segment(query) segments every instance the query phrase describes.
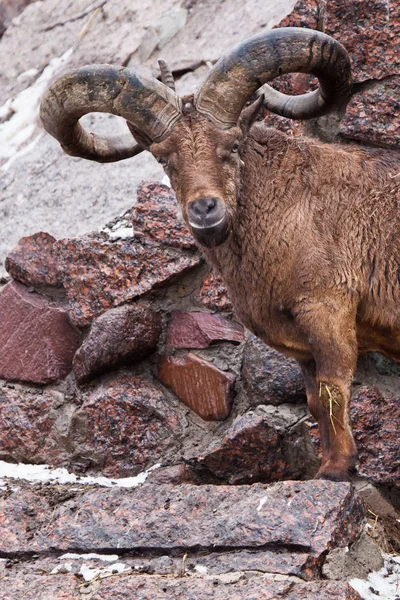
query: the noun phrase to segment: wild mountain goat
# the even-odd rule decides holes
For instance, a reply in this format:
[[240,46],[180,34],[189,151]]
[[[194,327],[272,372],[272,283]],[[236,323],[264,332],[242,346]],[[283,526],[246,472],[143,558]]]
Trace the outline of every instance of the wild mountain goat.
[[[242,323],[269,345],[299,362],[305,379],[309,408],[319,424],[323,456],[317,478],[345,481],[355,466],[357,454],[349,420],[350,387],[358,353],[376,351],[400,361],[400,228],[398,216],[400,193],[400,162],[395,154],[383,150],[324,144],[311,139],[293,138],[254,121],[263,103],[272,111],[287,117],[306,119],[318,116],[350,98],[352,83],[348,54],[340,44],[323,33],[305,29],[288,28],[269,31],[245,41],[215,63],[196,96],[178,97],[166,65],[161,62],[162,82],[145,78],[131,70],[105,65],[92,65],[75,71],[53,84],[42,100],[41,116],[45,129],[59,140],[66,153],[102,162],[126,159],[146,148],[165,168],[182,208],[184,218],[209,262],[220,272]],[[251,94],[278,75],[298,71],[313,73],[319,80],[319,90],[296,97],[284,96],[266,85],[265,97],[244,108]],[[92,111],[106,112],[125,117],[131,134],[124,138],[98,136],[84,130],[77,120]]]

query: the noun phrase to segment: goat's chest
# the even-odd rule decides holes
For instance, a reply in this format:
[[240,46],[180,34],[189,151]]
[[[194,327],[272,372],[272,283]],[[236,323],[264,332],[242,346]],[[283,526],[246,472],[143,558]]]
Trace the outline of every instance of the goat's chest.
[[213,250],[208,257],[209,261],[217,268],[226,286],[237,316],[243,325],[269,345],[286,354],[299,359],[309,352],[308,345],[294,322],[286,302],[288,291],[285,281],[282,277],[282,267],[280,262],[262,254],[259,247],[248,247],[244,253],[238,254],[228,247]]

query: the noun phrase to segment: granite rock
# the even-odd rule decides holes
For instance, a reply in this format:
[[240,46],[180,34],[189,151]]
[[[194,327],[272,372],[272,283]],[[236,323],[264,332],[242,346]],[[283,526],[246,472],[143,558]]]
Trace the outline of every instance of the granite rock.
[[1,37],[13,19],[21,13],[26,6],[37,0],[0,0],[0,37]]
[[228,293],[220,276],[211,271],[204,280],[200,290],[195,299],[195,301],[209,310],[214,311],[230,312],[234,309],[229,298]]
[[54,389],[43,390],[32,388],[24,388],[9,385],[0,388],[0,459],[12,462],[58,464],[67,461],[69,456],[67,440],[68,438],[71,412],[73,408],[66,403],[62,394]]
[[81,600],[87,594],[91,600],[159,600],[171,599],[204,600],[224,600],[228,597],[234,600],[275,600],[279,598],[288,600],[361,600],[361,596],[346,583],[332,582],[321,582],[301,583],[290,580],[281,582],[274,581],[274,576],[262,576],[247,578],[242,572],[232,577],[169,577],[153,575],[138,575],[134,573],[128,573],[121,576],[115,575],[101,578],[90,584],[81,583],[77,577],[71,574],[41,575],[28,575],[22,574],[15,577],[7,572],[0,584],[0,594],[4,591],[6,599],[21,598],[28,600]]
[[71,321],[82,328],[108,309],[121,305],[141,296],[153,289],[169,282],[175,277],[186,272],[199,263],[200,259],[197,253],[144,244],[134,239],[123,239],[112,241],[102,234],[94,235],[57,242],[57,247],[64,270],[64,284],[69,302]]
[[[241,550],[281,552],[299,552],[308,555],[308,564],[322,564],[326,553],[336,547],[344,547],[358,539],[364,525],[364,508],[350,484],[319,481],[298,482],[288,481],[270,485],[234,486],[153,485],[147,484],[131,489],[114,488],[85,490],[83,486],[75,486],[72,494],[62,502],[55,502],[47,490],[19,489],[11,488],[0,496],[0,516],[4,527],[0,547],[1,553],[46,552],[51,549],[63,552],[78,548],[82,551],[133,551],[138,548],[142,552],[156,549],[167,554],[214,548],[214,552]],[[61,486],[57,493],[65,493]]]
[[291,403],[306,402],[305,388],[300,368],[295,360],[287,358],[267,346],[260,340],[253,335],[246,343],[244,352],[242,372],[250,400],[253,405],[262,404],[278,405],[284,403]]
[[167,345],[176,348],[205,348],[217,342],[227,341],[232,342],[237,344],[244,341],[244,330],[242,325],[227,320],[218,315],[214,315],[206,312],[173,312],[170,319],[167,336]]
[[68,318],[68,313],[65,306],[44,296],[34,293],[30,293],[26,287],[16,282],[10,282],[3,290],[0,296],[0,320],[1,324],[0,335],[0,378],[14,380],[37,383],[47,383],[64,378],[72,370],[72,360],[78,345],[78,337]]
[[190,460],[189,463],[193,468],[210,473],[222,481],[232,484],[252,483],[257,481],[270,482],[281,481],[288,473],[288,467],[283,454],[281,437],[274,426],[266,416],[249,413],[236,419],[223,438],[219,441],[215,442],[199,456]]
[[126,305],[108,311],[94,321],[88,335],[74,356],[73,365],[75,375],[79,383],[83,383],[119,365],[138,362],[156,350],[162,327],[160,314],[144,306],[138,305]]
[[172,356],[162,356],[158,377],[163,384],[174,392],[181,401],[188,406],[204,420],[223,420],[230,414],[233,398],[233,390],[236,377],[231,373],[220,370],[212,363],[191,353],[189,353],[182,357]]
[[54,244],[57,240],[48,233],[42,232],[38,232],[33,235],[22,238],[17,245],[6,258],[5,265],[7,271],[14,279],[28,286],[36,286],[45,285],[59,287],[62,285],[62,276],[57,258],[54,252]]
[[121,373],[96,380],[96,386],[83,394],[83,404],[75,414],[72,421],[70,445],[74,450],[72,459],[92,470],[101,470],[102,474],[112,477],[122,477],[134,475],[157,462],[169,450],[173,451],[179,444],[180,436],[180,424],[178,412],[170,406],[167,399],[158,387],[145,377]]
[[197,249],[194,239],[187,227],[179,217],[180,211],[175,195],[172,189],[164,184],[148,182],[143,182],[139,187],[137,191],[137,204],[133,210],[132,219],[132,223],[134,230],[134,235],[140,237],[144,236],[165,245],[178,248]]
[[384,81],[375,83],[366,89],[354,94],[347,107],[346,113],[340,125],[340,132],[344,137],[375,144],[379,146],[388,146],[400,149],[400,103],[399,99],[400,77],[395,76]]

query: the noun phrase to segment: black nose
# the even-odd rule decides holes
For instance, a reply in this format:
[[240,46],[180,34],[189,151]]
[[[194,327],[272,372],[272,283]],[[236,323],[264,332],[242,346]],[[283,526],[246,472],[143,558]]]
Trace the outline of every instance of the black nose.
[[225,210],[223,203],[218,198],[210,197],[203,197],[190,202],[188,206],[188,216],[190,224],[196,227],[211,227],[223,217]]

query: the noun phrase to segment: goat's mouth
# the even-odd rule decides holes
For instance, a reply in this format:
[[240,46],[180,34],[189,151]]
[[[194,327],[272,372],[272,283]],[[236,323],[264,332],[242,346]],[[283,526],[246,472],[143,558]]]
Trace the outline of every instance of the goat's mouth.
[[193,235],[198,242],[205,247],[210,248],[218,246],[224,242],[229,235],[230,229],[228,219],[225,213],[221,218],[214,223],[210,223],[206,225],[199,225],[189,221],[189,225]]

